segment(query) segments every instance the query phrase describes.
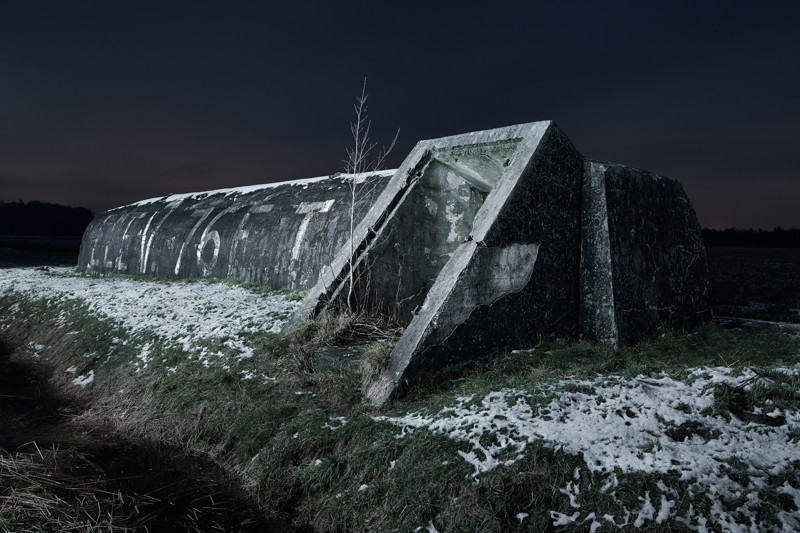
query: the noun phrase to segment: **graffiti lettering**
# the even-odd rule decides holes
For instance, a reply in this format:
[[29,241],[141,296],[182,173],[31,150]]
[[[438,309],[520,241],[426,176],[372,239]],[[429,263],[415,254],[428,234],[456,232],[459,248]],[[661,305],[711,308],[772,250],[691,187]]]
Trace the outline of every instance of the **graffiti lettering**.
[[[201,269],[204,276],[210,275],[216,265],[221,244],[220,234],[215,230],[210,229],[218,219],[232,210],[228,207],[216,215],[209,223],[204,230],[197,248],[197,256],[198,264]],[[213,242],[213,247],[212,257],[208,260],[203,257],[203,252],[209,242]]]
[[299,214],[306,214],[300,225],[296,234],[295,241],[292,249],[291,258],[293,261],[299,259],[301,246],[311,219],[315,213],[324,213],[329,211],[335,200],[329,200],[322,202],[301,203],[296,212]]

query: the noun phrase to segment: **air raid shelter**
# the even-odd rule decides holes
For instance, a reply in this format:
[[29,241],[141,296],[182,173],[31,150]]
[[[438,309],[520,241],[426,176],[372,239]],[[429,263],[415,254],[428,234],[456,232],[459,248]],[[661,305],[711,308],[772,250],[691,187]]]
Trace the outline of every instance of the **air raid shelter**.
[[[290,323],[317,318],[348,300],[367,311],[392,315],[406,328],[393,351],[383,383],[373,391],[373,401],[385,400],[405,377],[510,349],[530,347],[549,335],[579,337],[614,347],[657,335],[669,329],[688,330],[711,318],[707,297],[707,264],[697,216],[678,181],[617,164],[585,159],[553,122],[543,121],[418,142],[397,170],[363,175],[344,175],[190,194],[174,194],[110,210],[94,219],[83,237],[78,267],[92,274],[131,273],[162,276],[236,278],[276,288],[289,287],[309,291]],[[351,233],[351,207],[355,224]]]

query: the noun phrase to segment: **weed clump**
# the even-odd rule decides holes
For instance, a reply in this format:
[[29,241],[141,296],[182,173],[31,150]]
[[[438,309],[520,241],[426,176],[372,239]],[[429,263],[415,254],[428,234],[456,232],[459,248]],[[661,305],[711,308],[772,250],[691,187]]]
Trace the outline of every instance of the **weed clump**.
[[403,334],[403,327],[383,316],[369,314],[363,311],[355,312],[345,310],[339,313],[326,313],[316,320],[307,320],[293,327],[287,334],[287,340],[298,347],[306,349],[313,349],[323,346],[356,346],[381,341],[396,341]]

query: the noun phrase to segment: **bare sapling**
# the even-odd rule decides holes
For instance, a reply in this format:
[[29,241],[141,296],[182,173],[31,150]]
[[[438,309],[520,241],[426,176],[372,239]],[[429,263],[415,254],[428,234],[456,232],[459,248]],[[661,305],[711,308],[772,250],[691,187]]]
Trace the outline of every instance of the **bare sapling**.
[[355,311],[358,306],[355,291],[355,284],[357,280],[354,271],[356,266],[355,249],[355,212],[359,189],[360,175],[369,172],[375,172],[381,169],[387,157],[396,144],[399,134],[398,129],[390,145],[382,148],[373,154],[373,150],[377,147],[377,143],[371,141],[370,136],[371,121],[368,117],[366,82],[365,78],[362,87],[361,95],[357,97],[354,106],[355,120],[349,123],[354,146],[347,150],[347,157],[345,161],[345,173],[350,174],[349,181],[350,192],[349,221],[349,247],[348,279],[346,304],[349,311]]

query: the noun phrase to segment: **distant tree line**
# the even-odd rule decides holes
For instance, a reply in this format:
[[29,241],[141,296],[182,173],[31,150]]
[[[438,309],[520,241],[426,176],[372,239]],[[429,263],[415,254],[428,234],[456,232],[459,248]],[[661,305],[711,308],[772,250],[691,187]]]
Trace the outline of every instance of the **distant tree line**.
[[730,228],[722,230],[703,229],[702,234],[706,246],[715,247],[743,247],[766,248],[800,248],[800,228],[784,229],[779,226],[771,230],[761,230]]
[[0,235],[53,236],[80,236],[94,217],[92,211],[84,207],[73,207],[37,201],[23,202],[6,202],[0,201]]

